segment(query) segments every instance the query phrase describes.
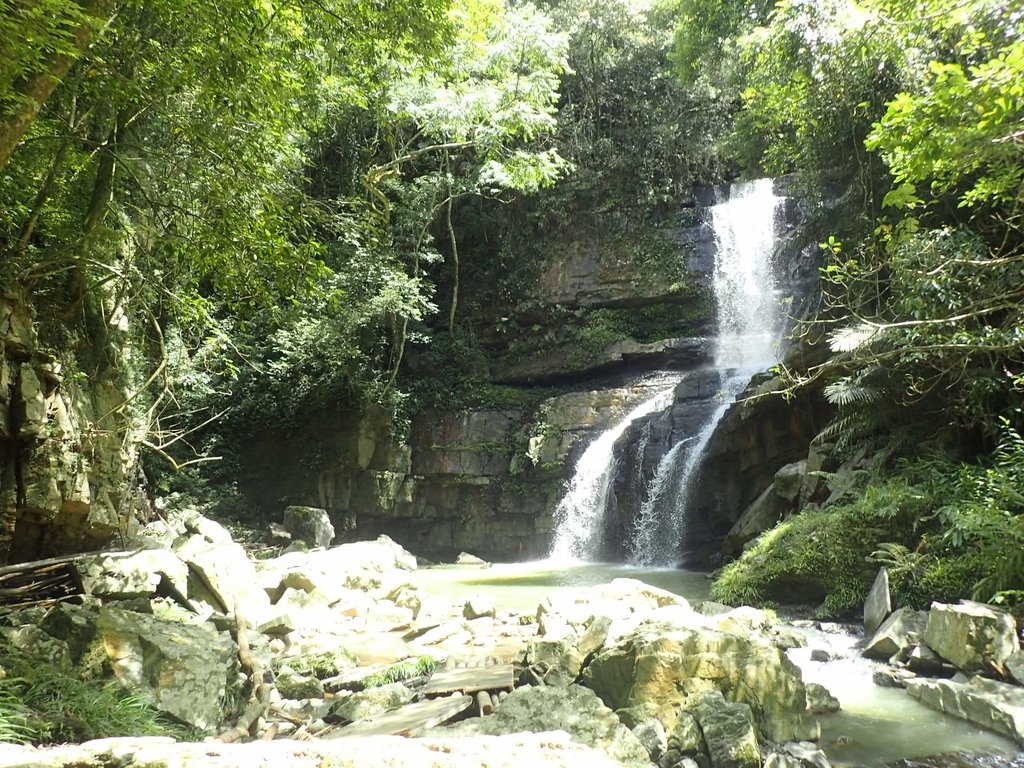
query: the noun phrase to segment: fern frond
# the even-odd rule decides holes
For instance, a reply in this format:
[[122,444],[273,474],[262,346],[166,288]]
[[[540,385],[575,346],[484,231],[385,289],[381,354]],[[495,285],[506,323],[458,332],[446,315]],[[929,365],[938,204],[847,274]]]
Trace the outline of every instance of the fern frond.
[[860,383],[862,376],[854,377],[850,376],[839,380],[828,385],[824,388],[824,394],[829,403],[843,407],[856,404],[869,404],[879,401],[884,393],[876,387]]
[[855,351],[866,344],[882,337],[882,331],[876,326],[863,323],[852,327],[842,329],[830,335],[828,342],[830,349],[834,352],[838,353]]

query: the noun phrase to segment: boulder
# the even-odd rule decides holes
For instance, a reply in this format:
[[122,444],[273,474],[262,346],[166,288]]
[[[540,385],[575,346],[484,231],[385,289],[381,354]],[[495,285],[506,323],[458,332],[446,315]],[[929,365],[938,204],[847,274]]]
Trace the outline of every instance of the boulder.
[[282,521],[284,529],[290,534],[292,538],[304,541],[312,547],[329,547],[334,538],[335,531],[326,509],[306,506],[290,506],[285,508]]
[[72,663],[77,664],[90,647],[97,636],[96,624],[98,617],[98,609],[90,605],[77,605],[72,603],[62,602],[54,605],[40,621],[39,627],[48,635],[66,643]]
[[578,648],[578,637],[571,628],[566,627],[564,632],[560,634],[550,633],[545,636],[530,640],[527,645],[527,664],[535,670],[543,670],[542,679],[546,685],[567,686],[576,681],[582,669],[585,658]]
[[413,692],[400,683],[393,683],[387,685],[371,688],[350,695],[333,706],[331,711],[334,716],[346,721],[353,722],[365,719],[409,703],[414,697]]
[[974,677],[967,683],[919,678],[908,681],[906,687],[909,694],[923,703],[946,714],[963,719],[1014,739],[1020,745],[1024,746],[1024,691],[1019,687],[980,677]]
[[187,593],[188,568],[184,562],[172,552],[164,549],[147,549],[131,553],[116,553],[88,556],[77,559],[74,565],[86,593],[104,599],[125,599],[154,596],[163,582],[166,592],[184,597]]
[[43,664],[61,669],[65,669],[71,666],[73,659],[67,643],[63,640],[52,637],[38,627],[28,624],[15,627],[0,627],[0,637],[11,647],[33,657]]
[[212,730],[224,720],[223,701],[233,699],[238,685],[237,647],[229,635],[217,632],[208,625],[192,625],[165,621],[154,616],[127,611],[113,607],[104,607],[100,612],[97,627],[115,676],[131,692],[142,697],[158,709],[201,730]]
[[896,610],[886,618],[866,644],[862,654],[866,657],[885,660],[917,644],[924,634],[929,615],[924,612],[904,607]]
[[873,635],[892,611],[888,571],[884,566],[878,572],[864,604],[863,619],[866,635]]
[[745,545],[776,525],[787,507],[787,503],[776,495],[774,486],[769,486],[763,493],[744,510],[727,534],[721,546],[724,552],[735,555],[742,551]]
[[831,768],[831,765],[825,754],[816,744],[809,742],[791,742],[783,745],[783,752],[792,759],[796,760],[798,764],[807,768]]
[[706,744],[712,768],[760,768],[761,758],[755,723],[750,707],[744,703],[726,702],[719,691],[711,691],[703,694],[697,711],[697,715]]
[[447,739],[443,737],[412,739],[396,736],[383,736],[304,741],[284,740],[254,742],[245,744],[197,743],[177,743],[165,737],[103,739],[82,744],[41,749],[8,745],[4,754],[6,768],[81,768],[85,766],[130,765],[134,768],[165,768],[169,766],[191,766],[207,768],[281,768],[320,768],[328,765],[333,768],[406,768],[413,766],[436,768],[521,768],[527,766],[550,768],[622,768],[622,764],[599,751],[573,741],[564,733],[544,733]]
[[188,597],[196,602],[207,603],[212,610],[229,614],[239,610],[250,625],[259,624],[268,617],[271,601],[262,586],[255,567],[240,544],[229,542],[211,541],[208,536],[197,534],[189,537],[175,552],[188,566],[192,573],[189,580]]
[[707,754],[707,746],[696,716],[688,712],[679,712],[674,725],[668,735],[666,752],[661,763],[673,766],[684,759]]
[[467,552],[461,552],[456,559],[456,564],[461,565],[485,566],[489,564],[485,560]]
[[284,667],[278,672],[275,682],[277,689],[285,699],[321,699],[324,695],[324,685],[317,677],[310,675],[303,675],[288,667]]
[[937,653],[960,669],[967,671],[977,671],[988,670],[1003,671],[1006,660],[1019,649],[1015,620],[1010,614],[983,604],[965,601],[957,605],[933,603],[929,612],[924,637],[926,643]]
[[780,498],[791,503],[796,501],[799,496],[808,472],[807,459],[782,466],[774,476],[773,486],[775,494]]
[[647,752],[653,762],[657,762],[668,749],[668,736],[662,723],[658,719],[650,718],[634,726],[631,731]]
[[808,704],[808,711],[814,714],[827,714],[839,711],[841,707],[839,700],[835,697],[822,685],[815,683],[806,683],[806,692]]
[[515,689],[492,714],[482,718],[471,719],[433,732],[463,736],[484,734],[495,735],[525,732],[536,733],[551,731],[566,731],[573,740],[591,747],[621,764],[638,768],[649,768],[648,753],[632,732],[623,725],[612,711],[590,690],[579,686],[564,688],[535,687]]
[[1011,679],[1020,685],[1024,685],[1024,652],[1018,651],[1009,656],[1005,663],[1006,668]]
[[649,623],[608,644],[593,659],[583,672],[583,683],[596,691],[606,704],[614,709],[649,707],[670,733],[681,709],[694,708],[706,692],[718,690],[730,701],[749,704],[758,725],[766,737],[778,742],[818,738],[818,723],[809,716],[805,690],[800,671],[779,648],[766,642],[758,642],[747,636],[708,628],[691,628]]

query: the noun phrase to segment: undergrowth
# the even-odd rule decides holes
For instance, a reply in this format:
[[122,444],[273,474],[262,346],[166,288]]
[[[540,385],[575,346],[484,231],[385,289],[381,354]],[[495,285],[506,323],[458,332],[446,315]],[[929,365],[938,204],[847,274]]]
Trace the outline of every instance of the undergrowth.
[[948,602],[968,598],[1002,605],[1020,614],[1024,609],[1024,438],[1004,423],[1001,442],[988,461],[960,463],[938,455],[901,461],[893,468],[862,473],[858,487],[850,489],[842,501],[792,517],[766,533],[736,561],[724,567],[712,588],[714,599],[735,604],[817,603],[819,614],[833,617],[859,613],[876,570],[883,564],[889,571],[894,603],[924,609],[934,600]]
[[0,680],[0,741],[24,744],[44,744],[86,741],[92,739],[120,736],[172,736],[179,739],[189,739],[199,735],[187,727],[171,721],[138,697],[130,694],[114,681],[88,680],[79,679],[72,670],[58,669],[38,658],[9,648],[0,652],[0,662],[8,675]]
[[428,676],[433,673],[437,665],[436,660],[428,656],[422,656],[416,659],[404,661],[390,666],[366,677],[363,681],[364,688],[372,688],[420,677]]

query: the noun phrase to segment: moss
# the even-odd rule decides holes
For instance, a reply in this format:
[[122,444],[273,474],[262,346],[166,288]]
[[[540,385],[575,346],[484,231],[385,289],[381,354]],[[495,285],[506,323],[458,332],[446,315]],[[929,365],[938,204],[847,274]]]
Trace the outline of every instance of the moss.
[[773,603],[800,604],[817,604],[820,615],[835,616],[851,615],[859,611],[870,587],[877,566],[869,558],[879,542],[892,540],[899,532],[877,518],[873,519],[860,514],[854,506],[847,506],[801,514],[781,523],[765,534],[739,559],[723,568],[712,587],[712,598],[726,603],[763,605]]

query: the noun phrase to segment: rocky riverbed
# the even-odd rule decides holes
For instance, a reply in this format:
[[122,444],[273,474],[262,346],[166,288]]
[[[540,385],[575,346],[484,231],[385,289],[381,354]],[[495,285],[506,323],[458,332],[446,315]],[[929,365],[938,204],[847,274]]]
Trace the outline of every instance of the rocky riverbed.
[[[178,743],[166,738],[123,738],[44,748],[9,746],[0,751],[0,766],[295,766],[330,765],[623,766],[671,768],[828,768],[828,757],[819,747],[820,722],[840,704],[822,685],[808,682],[786,652],[806,644],[806,632],[766,611],[693,601],[632,579],[555,591],[528,612],[498,609],[485,595],[453,603],[423,590],[414,578],[417,558],[389,539],[290,552],[254,561],[223,527],[193,512],[152,524],[128,551],[80,557],[72,562],[80,593],[57,603],[5,612],[4,640],[71,675],[108,675],[163,713],[208,735],[205,741]],[[935,606],[930,613],[892,612],[880,589],[868,611],[877,628],[864,651],[888,660],[877,682],[902,686],[923,702],[1024,742],[1024,700],[1017,629],[1011,616],[979,605]],[[468,557],[464,568],[486,568]]]

